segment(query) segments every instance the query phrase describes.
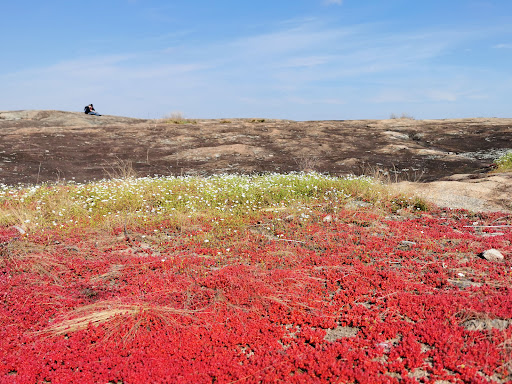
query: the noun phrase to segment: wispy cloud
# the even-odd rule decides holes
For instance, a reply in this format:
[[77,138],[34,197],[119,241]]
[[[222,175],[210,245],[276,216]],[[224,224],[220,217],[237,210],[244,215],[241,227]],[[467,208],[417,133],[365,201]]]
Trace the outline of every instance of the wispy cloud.
[[[263,33],[169,49],[163,46],[159,50],[132,52],[126,54],[61,61],[51,66],[1,75],[0,105],[9,109],[50,109],[81,110],[83,104],[93,102],[104,113],[143,117],[160,117],[173,110],[182,110],[187,116],[200,117],[267,116],[301,119],[310,119],[312,113],[305,106],[314,104],[317,118],[337,118],[341,107],[360,114],[342,117],[367,117],[372,105],[374,113],[392,104],[420,105],[424,103],[445,103],[453,105],[459,101],[484,99],[490,86],[483,80],[476,93],[472,70],[442,64],[444,55],[484,32],[476,30],[442,30],[398,32],[386,32],[379,23],[344,26],[325,24],[315,18],[276,24],[275,29]],[[508,44],[499,44],[494,48],[508,48]]]
[[337,5],[341,5],[343,4],[343,0],[324,0],[324,4],[329,5],[333,5],[333,4]]
[[500,43],[502,44],[497,44],[492,47],[495,49],[512,49],[512,43]]

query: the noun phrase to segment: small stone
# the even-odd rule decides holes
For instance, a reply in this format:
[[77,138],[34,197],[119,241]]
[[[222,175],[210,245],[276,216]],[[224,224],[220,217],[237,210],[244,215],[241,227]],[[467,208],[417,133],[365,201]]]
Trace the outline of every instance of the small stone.
[[489,261],[500,261],[504,260],[504,258],[503,254],[499,251],[495,249],[490,249],[483,252],[482,255],[483,258]]
[[331,215],[328,215],[324,217],[323,220],[324,223],[328,223],[332,222],[333,219]]
[[398,249],[405,250],[403,251],[409,250],[418,244],[416,242],[404,240],[403,242],[402,240],[398,246]]

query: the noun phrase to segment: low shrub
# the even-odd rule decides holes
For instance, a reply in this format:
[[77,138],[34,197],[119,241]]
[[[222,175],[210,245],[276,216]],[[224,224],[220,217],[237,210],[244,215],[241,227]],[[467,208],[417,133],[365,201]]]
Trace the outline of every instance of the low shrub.
[[512,151],[510,151],[503,155],[499,158],[495,160],[496,167],[496,171],[501,172],[511,171],[512,169]]
[[[86,189],[68,190],[70,197],[86,196],[104,211],[109,189],[120,201],[136,199],[138,204],[161,199],[152,183],[161,183],[192,207],[201,207],[206,215],[216,196],[240,199],[242,194],[257,201],[268,201],[255,213],[238,216],[238,223],[215,216],[188,215],[186,211],[156,223],[149,221],[134,222],[109,230],[67,224],[22,235],[17,230],[0,226],[0,383],[277,383],[510,383],[512,379],[510,360],[512,333],[512,217],[502,214],[474,214],[453,210],[384,215],[365,205],[356,210],[344,208],[345,199],[334,191],[352,180],[331,179],[315,175],[274,175],[257,179],[257,188],[247,183],[251,179],[237,177],[208,180],[143,180],[147,193],[141,198],[136,196],[143,191],[129,184],[90,184]],[[490,247],[502,250],[505,260],[496,263],[480,259],[477,254]],[[324,195],[317,190],[329,191],[331,212],[326,216]],[[45,196],[44,190],[36,190],[28,203],[34,204]],[[4,206],[20,196],[1,198]],[[108,185],[126,188],[123,194]],[[356,179],[361,189],[367,181]]]

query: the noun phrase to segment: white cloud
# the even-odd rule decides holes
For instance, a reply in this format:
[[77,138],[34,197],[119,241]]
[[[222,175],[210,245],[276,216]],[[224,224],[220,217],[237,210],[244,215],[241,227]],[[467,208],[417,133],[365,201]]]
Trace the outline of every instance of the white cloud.
[[323,2],[327,5],[335,4],[336,5],[341,5],[343,4],[343,0],[326,0]]
[[495,49],[512,49],[512,44],[507,44],[501,43],[503,44],[497,44],[492,47]]
[[[424,32],[384,33],[378,24],[343,26],[325,25],[315,18],[278,24],[273,31],[223,41],[185,45],[173,50],[160,49],[147,52],[132,52],[122,55],[65,60],[48,67],[0,75],[0,104],[3,109],[49,109],[80,110],[85,104],[93,102],[101,113],[143,117],[160,117],[174,110],[180,110],[189,117],[237,117],[257,116],[299,119],[324,118],[344,118],[375,117],[376,111],[387,109],[381,117],[389,116],[390,109],[403,110],[419,116],[417,112],[403,106],[419,106],[425,103],[450,105],[452,109],[470,99],[484,101],[481,95],[494,94],[489,90],[498,84],[491,78],[499,74],[474,73],[463,67],[443,65],[442,55],[478,35],[483,31],[437,30]],[[463,71],[464,80],[454,80]],[[478,86],[473,84],[480,78]]]

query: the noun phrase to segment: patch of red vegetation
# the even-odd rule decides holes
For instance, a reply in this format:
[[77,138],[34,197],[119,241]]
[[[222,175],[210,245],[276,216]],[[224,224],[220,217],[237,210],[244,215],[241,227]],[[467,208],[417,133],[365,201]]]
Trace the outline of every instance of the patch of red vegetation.
[[[417,383],[444,380],[450,382],[512,382],[512,231],[510,227],[479,229],[472,225],[476,219],[479,225],[511,224],[497,214],[470,216],[461,210],[383,219],[369,212],[342,211],[324,223],[319,212],[306,222],[265,217],[259,222],[270,234],[241,230],[226,238],[217,237],[206,243],[197,233],[211,231],[207,224],[194,235],[162,224],[154,228],[131,228],[145,239],[125,239],[121,230],[110,244],[100,245],[94,236],[80,233],[69,237],[60,232],[42,232],[16,241],[10,229],[0,229],[0,242],[7,243],[2,252],[0,275],[0,381],[6,383],[119,383],[302,382]],[[477,256],[487,248],[499,248],[506,257],[503,263],[491,263]],[[22,240],[45,250],[30,253],[15,244]],[[475,331],[464,325],[471,320],[480,322],[482,328]],[[492,326],[495,319],[502,319],[501,327]]]

